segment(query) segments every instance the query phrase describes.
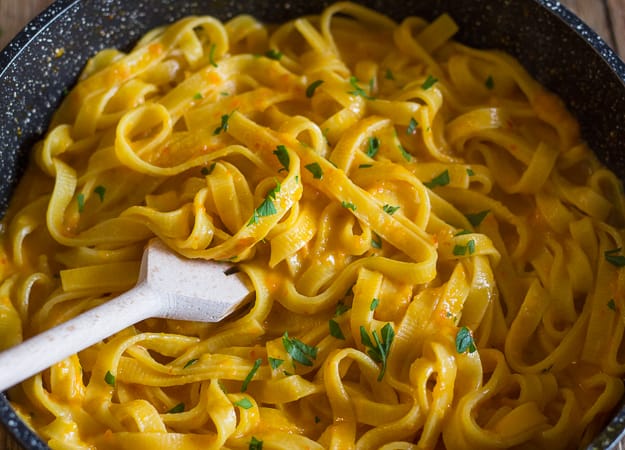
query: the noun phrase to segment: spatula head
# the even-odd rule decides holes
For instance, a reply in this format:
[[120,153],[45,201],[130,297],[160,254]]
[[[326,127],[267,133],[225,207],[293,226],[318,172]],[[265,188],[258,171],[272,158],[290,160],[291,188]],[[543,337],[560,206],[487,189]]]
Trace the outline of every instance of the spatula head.
[[152,239],[144,253],[141,268],[140,283],[144,283],[162,298],[163,308],[155,317],[210,322],[218,322],[230,314],[248,299],[252,290],[249,282],[244,275],[233,269],[233,265],[221,262],[185,258],[173,252],[160,239]]

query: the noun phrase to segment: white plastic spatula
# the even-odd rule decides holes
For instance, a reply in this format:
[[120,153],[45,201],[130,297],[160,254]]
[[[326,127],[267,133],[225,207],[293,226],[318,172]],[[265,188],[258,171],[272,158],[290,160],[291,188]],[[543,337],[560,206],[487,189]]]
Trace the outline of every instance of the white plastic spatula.
[[135,287],[120,296],[0,353],[0,392],[32,376],[59,361],[119,331],[144,319],[153,317],[210,322],[218,322],[234,311],[252,291],[238,273],[230,274],[228,264],[210,261],[186,259],[172,253],[159,239],[151,241],[144,252],[139,279]]

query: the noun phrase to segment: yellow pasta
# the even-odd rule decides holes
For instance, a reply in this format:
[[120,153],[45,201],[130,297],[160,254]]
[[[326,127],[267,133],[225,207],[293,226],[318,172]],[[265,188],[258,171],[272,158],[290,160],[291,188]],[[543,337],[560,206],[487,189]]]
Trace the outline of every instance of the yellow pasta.
[[500,52],[471,49],[452,40],[458,26],[445,14],[431,23],[411,16],[399,23],[354,3],[335,3],[320,14],[269,27],[246,15],[222,23],[211,17],[189,17],[147,33],[129,53],[106,49],[92,58],[54,116],[45,138],[35,146],[32,160],[3,219],[0,274],[0,344],[3,349],[119,294],[134,284],[144,244],[154,235],[185,257],[234,261],[256,287],[255,301],[218,325],[149,318],[63,361],[9,391],[11,402],[22,418],[54,449],[354,448],[359,449],[568,449],[589,442],[624,394],[625,266],[624,239],[625,201],[619,179],[600,164],[579,134],[578,125],[559,100],[533,80],[513,58]]

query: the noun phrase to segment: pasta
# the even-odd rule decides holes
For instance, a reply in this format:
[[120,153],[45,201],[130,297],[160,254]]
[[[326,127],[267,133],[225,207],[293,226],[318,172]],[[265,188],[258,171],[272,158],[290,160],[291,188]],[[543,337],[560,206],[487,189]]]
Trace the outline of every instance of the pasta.
[[233,261],[255,286],[255,301],[218,325],[151,318],[63,361],[9,391],[16,412],[54,449],[343,448],[374,449],[568,449],[584,445],[594,436],[623,395],[625,308],[624,197],[619,179],[595,158],[562,102],[532,79],[509,54],[470,48],[453,41],[458,26],[445,14],[430,23],[413,16],[398,22],[354,3],[335,3],[319,14],[270,27],[245,14],[223,22],[211,17],[189,17],[147,33],[128,54],[111,48],[94,55],[54,116],[3,218],[0,275],[0,345],[3,349],[114,297],[134,285],[144,244],[155,235],[184,257]]

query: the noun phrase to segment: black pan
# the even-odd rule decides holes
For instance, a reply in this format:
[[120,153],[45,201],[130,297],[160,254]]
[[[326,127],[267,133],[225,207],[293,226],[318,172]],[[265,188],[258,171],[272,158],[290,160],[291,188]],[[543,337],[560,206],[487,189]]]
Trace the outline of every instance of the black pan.
[[[51,115],[89,57],[106,46],[127,49],[148,29],[190,14],[211,14],[223,20],[241,13],[249,13],[266,22],[281,22],[303,14],[318,13],[327,3],[305,0],[57,0],[10,43],[0,56],[0,216],[4,213],[12,191],[26,164],[31,146],[45,131]],[[359,2],[386,13],[398,20],[407,15],[418,15],[430,20],[443,12],[449,12],[460,26],[459,41],[480,48],[497,48],[511,53],[544,85],[562,97],[581,123],[583,135],[600,159],[625,180],[625,65],[593,31],[559,3],[549,0],[368,0]],[[49,448],[15,415],[4,394],[0,394],[0,421],[26,449],[40,450]],[[606,449],[615,447],[625,433],[625,407],[622,407],[589,448]],[[63,48],[65,56],[55,59],[55,50]]]

